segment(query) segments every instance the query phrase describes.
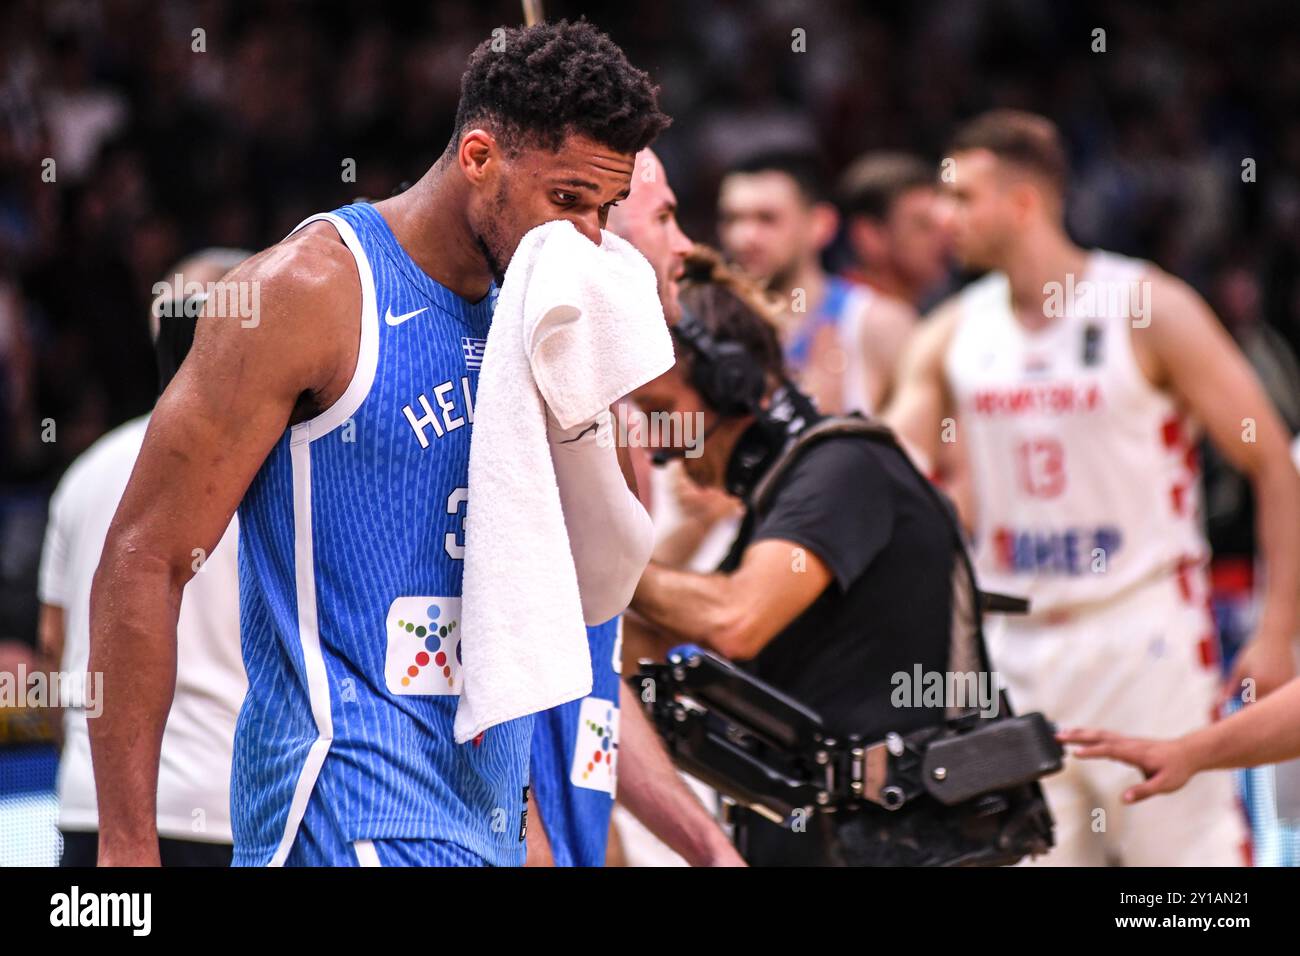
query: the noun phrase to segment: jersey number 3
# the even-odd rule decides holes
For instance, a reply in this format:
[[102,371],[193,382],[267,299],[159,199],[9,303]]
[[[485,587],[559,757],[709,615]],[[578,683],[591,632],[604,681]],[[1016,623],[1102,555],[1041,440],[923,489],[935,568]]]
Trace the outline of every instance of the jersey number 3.
[[460,527],[455,531],[447,532],[444,537],[444,548],[449,557],[455,560],[463,560],[465,548],[464,541],[464,531],[467,519],[467,507],[468,489],[464,487],[458,487],[453,490],[447,498],[446,507],[446,514],[453,515],[460,514]]

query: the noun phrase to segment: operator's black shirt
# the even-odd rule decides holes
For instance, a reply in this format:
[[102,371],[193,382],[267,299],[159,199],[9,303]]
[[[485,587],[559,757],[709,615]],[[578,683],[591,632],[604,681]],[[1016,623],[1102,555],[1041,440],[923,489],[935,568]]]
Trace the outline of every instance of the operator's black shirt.
[[890,730],[902,732],[943,721],[942,708],[893,707],[894,674],[905,673],[914,683],[917,664],[923,672],[943,672],[948,668],[955,547],[951,522],[900,450],[882,441],[848,435],[825,438],[812,444],[781,478],[765,515],[749,512],[720,571],[735,570],[747,545],[767,539],[784,539],[817,555],[834,577],[813,604],[771,641],[747,666],[760,678],[818,712],[829,729],[839,734],[864,733],[876,740]]

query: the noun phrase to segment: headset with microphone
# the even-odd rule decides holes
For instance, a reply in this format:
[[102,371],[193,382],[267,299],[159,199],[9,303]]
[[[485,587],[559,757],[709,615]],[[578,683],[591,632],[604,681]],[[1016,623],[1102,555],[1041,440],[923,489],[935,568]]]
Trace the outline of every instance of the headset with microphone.
[[[698,317],[683,306],[681,318],[672,328],[674,335],[696,354],[689,378],[690,383],[720,418],[705,431],[704,439],[723,419],[754,415],[755,421],[738,438],[726,468],[724,488],[735,497],[745,498],[768,466],[792,437],[820,418],[812,401],[783,375],[766,408],[762,403],[768,381],[766,369],[739,341],[718,341]],[[659,467],[684,454],[683,450],[660,448],[652,454],[652,462]]]
[[696,360],[692,363],[691,384],[714,410],[724,417],[739,417],[757,412],[766,387],[765,371],[742,344],[732,341],[717,341],[697,316],[683,307],[681,317],[672,330],[679,339],[696,353]]
[[[766,385],[765,371],[740,343],[732,341],[717,341],[700,319],[683,306],[679,320],[671,329],[675,337],[695,353],[691,366],[690,383],[710,407],[722,418],[743,416],[758,413]],[[659,448],[651,456],[653,464],[661,466],[684,454],[683,450]],[[706,429],[704,437],[716,426]]]

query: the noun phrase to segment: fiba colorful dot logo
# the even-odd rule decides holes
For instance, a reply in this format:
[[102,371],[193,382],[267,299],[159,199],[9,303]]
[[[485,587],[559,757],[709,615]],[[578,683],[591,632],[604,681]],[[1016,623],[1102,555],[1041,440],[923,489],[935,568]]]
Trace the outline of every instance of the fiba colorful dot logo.
[[460,627],[461,601],[460,596],[401,596],[392,601],[385,621],[386,643],[384,662],[385,686],[390,694],[418,696],[458,696],[461,692],[461,678],[463,633]]
[[581,701],[576,717],[575,732],[569,780],[574,786],[606,793],[612,797],[615,789],[619,745],[618,740],[619,712],[615,701],[591,695]]
[[588,715],[582,718],[583,724],[590,735],[599,740],[599,746],[592,751],[586,764],[586,768],[582,773],[582,780],[588,780],[601,764],[612,775],[614,759],[617,748],[613,720],[614,716],[613,707],[606,708],[603,721],[592,720]]
[[408,687],[413,679],[419,676],[424,668],[431,667],[439,669],[449,689],[454,689],[455,678],[451,662],[453,654],[458,670],[461,663],[461,643],[459,637],[454,635],[458,622],[454,618],[440,624],[441,608],[436,604],[430,604],[425,611],[424,624],[398,618],[397,627],[410,635],[418,642],[413,649],[414,653],[401,680],[402,687]]

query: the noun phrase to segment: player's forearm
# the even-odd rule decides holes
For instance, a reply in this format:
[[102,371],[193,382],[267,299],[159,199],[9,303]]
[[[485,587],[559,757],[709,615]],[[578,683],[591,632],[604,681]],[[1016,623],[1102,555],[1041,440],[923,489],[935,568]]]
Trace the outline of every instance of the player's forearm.
[[1300,757],[1300,678],[1292,680],[1279,689],[1228,718],[1214,723],[1184,738],[1198,770],[1224,769],[1257,766]]
[[553,429],[551,435],[552,457],[586,622],[590,625],[602,623],[625,609],[653,547],[653,527],[648,515],[630,488],[610,440],[609,422],[604,419],[570,436]]
[[1290,642],[1300,628],[1300,618],[1297,614],[1297,602],[1300,598],[1300,478],[1283,445],[1279,445],[1279,453],[1269,456],[1252,478],[1257,504],[1256,525],[1257,538],[1263,558],[1266,581],[1258,633],[1271,639]]
[[91,675],[102,675],[102,714],[87,720],[100,818],[99,852],[101,863],[157,863],[156,796],[159,756],[164,728],[174,695],[176,667],[176,625],[182,588],[164,562],[140,555],[129,548],[106,548],[92,588],[90,607],[91,642],[89,668]]
[[640,702],[627,686],[623,685],[620,691],[620,750],[618,800],[651,832],[693,866],[710,866],[731,860],[735,852],[721,829],[681,779],[649,722],[642,712]]

